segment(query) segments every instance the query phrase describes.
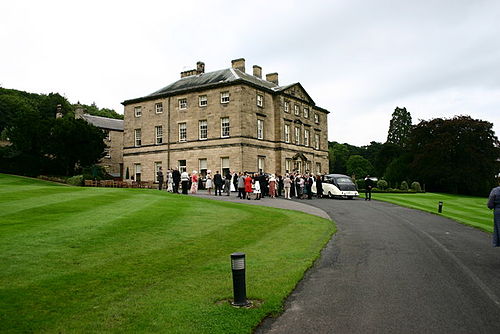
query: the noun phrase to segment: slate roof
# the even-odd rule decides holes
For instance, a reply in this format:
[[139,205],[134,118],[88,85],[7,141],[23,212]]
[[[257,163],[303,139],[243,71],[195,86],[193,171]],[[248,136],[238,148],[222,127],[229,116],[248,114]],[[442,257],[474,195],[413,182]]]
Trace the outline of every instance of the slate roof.
[[242,80],[269,90],[278,86],[276,84],[245,73],[239,70],[230,68],[192,76],[185,77],[147,96],[150,97],[154,97],[159,95],[172,94],[184,91],[184,90],[199,89],[210,87],[214,85],[232,83],[236,81]]
[[124,127],[124,122],[123,120],[104,117],[99,116],[95,116],[88,114],[83,114],[82,117],[84,120],[93,125],[100,128],[112,130],[123,131]]
[[[124,105],[145,101],[155,98],[171,96],[189,92],[212,88],[212,87],[228,85],[239,82],[243,82],[255,87],[268,91],[272,93],[281,92],[295,85],[299,85],[303,89],[300,83],[295,83],[284,86],[279,86],[274,83],[268,81],[246,73],[234,68],[229,68],[206,73],[184,77],[150,94],[143,97],[127,100],[121,103]],[[320,108],[316,106],[316,108],[325,112],[329,113],[326,109]],[[307,96],[314,105],[314,101],[310,97],[305,90]]]

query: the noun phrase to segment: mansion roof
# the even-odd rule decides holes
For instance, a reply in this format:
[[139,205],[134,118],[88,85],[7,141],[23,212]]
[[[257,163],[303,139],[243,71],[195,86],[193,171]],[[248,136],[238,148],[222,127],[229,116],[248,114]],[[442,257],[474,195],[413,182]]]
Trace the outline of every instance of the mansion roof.
[[[293,86],[298,85],[307,97],[307,102],[315,105],[314,102],[303,88],[300,83],[291,84],[284,86],[280,86],[274,83],[246,73],[234,68],[229,68],[211,72],[188,76],[180,79],[146,96],[134,99],[127,100],[121,103],[124,105],[145,101],[157,98],[172,96],[193,91],[198,91],[213,88],[219,86],[225,86],[238,83],[244,83],[271,93],[282,93],[287,95],[286,90]],[[318,109],[328,113],[325,109],[314,106]]]

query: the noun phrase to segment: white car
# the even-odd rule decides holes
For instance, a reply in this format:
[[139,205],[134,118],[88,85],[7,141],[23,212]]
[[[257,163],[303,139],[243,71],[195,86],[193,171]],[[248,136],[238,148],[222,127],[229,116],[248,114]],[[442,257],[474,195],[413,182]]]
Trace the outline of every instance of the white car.
[[[332,198],[344,198],[351,199],[359,195],[356,186],[350,177],[340,174],[328,174],[324,175],[324,179],[322,184],[323,190],[323,195]],[[316,185],[315,182],[312,186],[312,192],[317,193]]]

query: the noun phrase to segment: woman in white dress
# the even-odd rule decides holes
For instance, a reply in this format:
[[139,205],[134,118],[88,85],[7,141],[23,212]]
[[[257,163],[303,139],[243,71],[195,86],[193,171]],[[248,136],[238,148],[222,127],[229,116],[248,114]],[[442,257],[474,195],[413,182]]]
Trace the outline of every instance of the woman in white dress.
[[253,191],[256,196],[255,200],[260,200],[261,196],[261,191],[260,182],[258,176],[258,174],[255,174],[254,177],[254,191]]
[[173,184],[172,171],[170,170],[168,170],[167,175],[167,191],[169,192],[173,192]]
[[206,184],[205,186],[208,191],[208,195],[211,195],[211,191],[213,187],[213,184],[211,172],[209,169],[207,172],[206,180]]

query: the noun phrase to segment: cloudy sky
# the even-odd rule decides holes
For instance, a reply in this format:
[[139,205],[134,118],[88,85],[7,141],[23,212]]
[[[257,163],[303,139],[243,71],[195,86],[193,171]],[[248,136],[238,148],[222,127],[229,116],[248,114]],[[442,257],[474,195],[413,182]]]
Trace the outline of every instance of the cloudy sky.
[[178,79],[181,71],[194,68],[197,61],[206,62],[206,72],[230,67],[231,59],[245,58],[248,73],[254,64],[260,65],[265,73],[278,72],[281,85],[300,82],[319,106],[329,110],[329,140],[359,145],[386,141],[389,120],[396,106],[405,107],[410,111],[414,123],[421,119],[467,115],[494,123],[495,134],[500,135],[500,1],[427,0],[375,1],[340,0],[332,1],[205,1],[104,1],[17,0],[0,2],[0,86],[38,93],[58,92],[66,96],[70,102],[95,103],[100,107],[112,108],[123,114],[122,101],[146,95]]

